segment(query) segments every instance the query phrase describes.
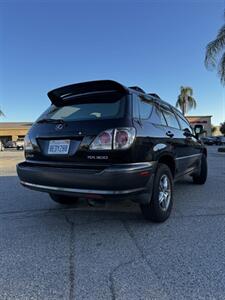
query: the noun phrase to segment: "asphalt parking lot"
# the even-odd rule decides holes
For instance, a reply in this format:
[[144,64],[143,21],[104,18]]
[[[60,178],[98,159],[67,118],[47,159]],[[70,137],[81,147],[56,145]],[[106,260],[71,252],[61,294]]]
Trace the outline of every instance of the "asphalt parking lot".
[[31,191],[20,186],[15,170],[15,164],[23,159],[23,152],[0,152],[0,299],[96,299],[225,299],[225,154],[217,152],[217,147],[213,146],[208,148],[209,175],[207,183],[203,186],[193,185],[189,177],[175,185],[174,209],[171,218],[163,224],[148,223],[143,219],[138,206],[129,202],[108,203],[102,207],[90,207],[84,200],[69,208],[60,206],[51,201],[47,194]]

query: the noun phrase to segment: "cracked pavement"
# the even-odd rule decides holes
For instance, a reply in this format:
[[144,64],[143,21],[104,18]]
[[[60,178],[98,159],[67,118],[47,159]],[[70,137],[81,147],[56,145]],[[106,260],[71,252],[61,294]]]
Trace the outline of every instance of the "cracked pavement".
[[162,224],[149,223],[143,219],[138,206],[131,202],[111,202],[102,207],[90,207],[84,199],[72,207],[59,206],[52,201],[47,194],[31,191],[20,186],[15,170],[15,164],[23,159],[22,152],[0,152],[0,299],[79,299],[105,299],[180,299],[225,299],[225,184],[225,155],[217,152],[217,147],[213,146],[208,148],[209,175],[207,183],[203,186],[193,185],[189,177],[175,184],[174,208],[170,219]]

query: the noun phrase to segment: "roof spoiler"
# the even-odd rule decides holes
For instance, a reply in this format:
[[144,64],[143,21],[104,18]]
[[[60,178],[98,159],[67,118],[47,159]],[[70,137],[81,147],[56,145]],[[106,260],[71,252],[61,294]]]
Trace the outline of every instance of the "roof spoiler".
[[79,98],[84,97],[89,95],[100,94],[116,92],[118,92],[122,94],[128,94],[129,92],[128,88],[125,87],[119,83],[115,81],[111,80],[99,80],[97,81],[93,81],[85,82],[74,84],[69,85],[58,88],[51,91],[47,94],[52,103],[53,104],[59,106],[61,105],[71,98]]

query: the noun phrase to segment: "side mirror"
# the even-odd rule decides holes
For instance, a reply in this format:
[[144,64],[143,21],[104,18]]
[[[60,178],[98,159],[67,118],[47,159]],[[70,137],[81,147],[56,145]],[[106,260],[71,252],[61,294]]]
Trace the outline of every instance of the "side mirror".
[[195,125],[194,127],[194,131],[197,138],[199,138],[200,135],[206,132],[204,129],[203,125]]

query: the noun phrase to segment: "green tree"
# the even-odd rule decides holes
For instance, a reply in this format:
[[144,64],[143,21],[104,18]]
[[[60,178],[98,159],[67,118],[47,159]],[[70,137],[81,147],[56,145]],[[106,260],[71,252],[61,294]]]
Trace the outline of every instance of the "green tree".
[[193,97],[193,89],[190,87],[185,87],[181,86],[180,91],[180,95],[179,93],[178,98],[176,103],[176,107],[179,107],[184,115],[191,109],[194,108],[196,108],[196,101]]
[[[219,30],[217,35],[215,39],[213,41],[209,42],[206,48],[205,60],[205,64],[208,69],[217,69],[218,74],[223,85],[225,84],[225,25],[223,25]],[[225,11],[224,13],[224,18],[225,16]]]
[[221,122],[220,130],[223,135],[225,135],[225,120],[222,124]]

